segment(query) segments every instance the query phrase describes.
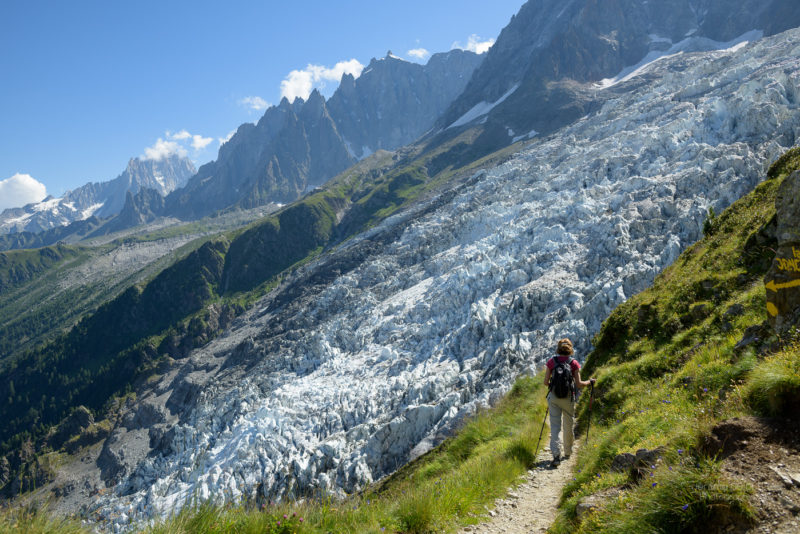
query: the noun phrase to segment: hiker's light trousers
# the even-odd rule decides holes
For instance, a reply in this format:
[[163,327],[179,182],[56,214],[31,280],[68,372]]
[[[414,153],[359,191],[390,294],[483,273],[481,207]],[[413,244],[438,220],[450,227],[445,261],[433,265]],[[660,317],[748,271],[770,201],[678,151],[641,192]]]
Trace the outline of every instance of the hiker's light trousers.
[[569,398],[558,398],[552,392],[548,395],[550,426],[550,449],[554,457],[561,456],[561,441],[559,435],[562,430],[562,421],[563,423],[564,455],[571,455],[574,438],[573,427],[575,408],[575,403]]

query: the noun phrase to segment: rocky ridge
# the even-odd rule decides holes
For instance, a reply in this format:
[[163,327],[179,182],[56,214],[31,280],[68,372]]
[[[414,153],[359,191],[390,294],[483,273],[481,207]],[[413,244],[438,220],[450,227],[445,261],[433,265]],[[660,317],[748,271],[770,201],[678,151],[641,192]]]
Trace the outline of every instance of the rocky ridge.
[[194,497],[222,502],[236,501],[259,490],[269,495],[298,495],[315,489],[337,493],[354,491],[428,449],[465,416],[504,392],[518,372],[541,361],[556,337],[573,336],[580,356],[600,323],[617,304],[641,289],[688,244],[698,239],[708,208],[722,209],[762,180],[767,162],[795,143],[800,131],[800,30],[728,50],[664,59],[613,87],[604,105],[595,113],[526,149],[504,165],[476,175],[445,193],[392,218],[316,262],[301,269],[215,341],[166,369],[160,381],[130,404],[105,445],[100,463],[104,478],[115,490],[98,502],[94,510],[117,525],[173,510]]
[[793,0],[748,0],[733,2],[726,0],[668,0],[657,2],[637,0],[612,0],[601,2],[588,2],[584,0],[528,0],[501,33],[463,92],[436,123],[442,130],[482,107],[484,112],[472,117],[471,126],[481,131],[475,148],[485,153],[535,134],[545,135],[597,109],[602,103],[590,85],[609,78],[649,58],[672,53],[669,49],[680,46],[703,50],[713,42],[725,43],[754,30],[770,36],[800,25],[800,11]]
[[373,59],[358,79],[345,73],[339,87],[328,101],[315,89],[305,102],[298,98],[293,103],[284,98],[279,105],[269,108],[256,124],[243,124],[229,141],[220,147],[218,159],[202,166],[186,187],[168,196],[161,214],[183,218],[197,218],[231,206],[253,207],[271,202],[290,203],[313,187],[318,186],[377,150],[397,148],[413,141],[431,127],[436,119],[463,89],[482,57],[470,52],[454,50],[447,53],[434,55],[425,66],[403,60],[389,54],[381,59]]

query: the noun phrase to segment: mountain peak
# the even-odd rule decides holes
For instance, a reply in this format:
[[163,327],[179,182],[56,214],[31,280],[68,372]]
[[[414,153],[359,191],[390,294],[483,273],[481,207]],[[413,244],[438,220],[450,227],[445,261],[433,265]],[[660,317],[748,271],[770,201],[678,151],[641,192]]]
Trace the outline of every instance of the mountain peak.
[[355,88],[355,78],[352,74],[348,73],[344,73],[340,81],[339,89],[349,92],[353,91]]

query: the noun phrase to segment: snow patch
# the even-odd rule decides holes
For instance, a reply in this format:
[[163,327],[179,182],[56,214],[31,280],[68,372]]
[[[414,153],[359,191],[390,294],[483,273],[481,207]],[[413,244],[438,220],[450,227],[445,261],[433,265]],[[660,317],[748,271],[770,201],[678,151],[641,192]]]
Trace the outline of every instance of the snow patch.
[[155,174],[154,177],[155,181],[159,184],[163,192],[167,190],[167,188],[164,177],[160,174]]
[[82,211],[79,217],[80,220],[84,220],[90,217],[95,214],[98,210],[104,206],[104,203],[100,202],[102,203],[97,203],[90,206]]
[[520,84],[517,83],[495,102],[489,103],[484,101],[479,103],[474,106],[457,120],[448,126],[446,129],[462,126],[474,120],[487,114],[498,105],[505,101],[510,96],[519,88]]
[[[729,53],[735,52],[750,42],[763,38],[763,30],[751,30],[728,42],[720,42],[702,37],[690,37],[674,44],[668,50],[654,50],[650,52],[637,64],[625,68],[613,78],[606,78],[594,84],[595,87],[602,90],[629,80],[650,70],[656,62],[682,53],[719,51]],[[651,42],[672,42],[668,39],[659,37],[651,34]]]
[[535,137],[539,133],[538,131],[534,129],[527,133],[519,136],[517,136],[512,139],[512,143],[515,143],[521,140],[525,139],[529,139]]
[[358,159],[352,147],[352,145],[348,140],[344,139],[343,139],[347,151],[350,156],[355,159]]
[[37,203],[32,206],[32,212],[52,211],[57,210],[63,199],[59,198],[55,198],[48,200]]

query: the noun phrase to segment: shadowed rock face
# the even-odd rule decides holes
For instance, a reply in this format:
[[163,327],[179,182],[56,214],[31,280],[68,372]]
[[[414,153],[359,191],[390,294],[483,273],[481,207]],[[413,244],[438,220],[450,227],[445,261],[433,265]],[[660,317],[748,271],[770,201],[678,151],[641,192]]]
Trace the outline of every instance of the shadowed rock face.
[[781,333],[800,323],[800,171],[795,171],[781,185],[776,198],[776,212],[778,248],[775,259],[765,277],[767,292],[767,307],[771,325]]
[[186,187],[170,195],[166,200],[164,214],[186,218],[199,217],[230,206],[253,207],[271,202],[287,203],[296,199],[308,189],[322,184],[360,159],[380,149],[393,149],[411,142],[424,133],[462,90],[482,58],[474,53],[456,50],[447,53],[434,55],[425,67],[390,55],[380,60],[373,59],[358,79],[344,74],[340,87],[327,102],[316,89],[306,102],[299,98],[292,103],[285,99],[276,107],[270,107],[256,125],[243,124],[229,141],[221,147],[217,160],[202,166]]
[[252,207],[273,202],[285,203],[295,200],[310,186],[323,183],[356,161],[348,152],[326,107],[323,96],[316,89],[305,103],[299,99],[290,104],[285,98],[278,107],[269,108],[257,125],[243,124],[234,136],[221,147],[217,160],[202,166],[186,187],[168,196],[165,203],[165,214],[186,219],[200,217],[229,206]]
[[517,87],[513,94],[491,111],[483,129],[485,150],[498,148],[511,142],[510,130],[521,136],[531,131],[546,134],[594,110],[592,91],[580,86],[615,76],[626,68],[637,64],[650,52],[665,50],[688,38],[704,38],[725,43],[751,30],[760,30],[766,35],[771,35],[800,25],[800,13],[795,0],[746,0],[735,2],[728,0],[666,0],[657,2],[637,0],[529,0],[502,32],[462,94],[450,107],[437,124],[447,127],[480,102],[495,102],[510,89]]

